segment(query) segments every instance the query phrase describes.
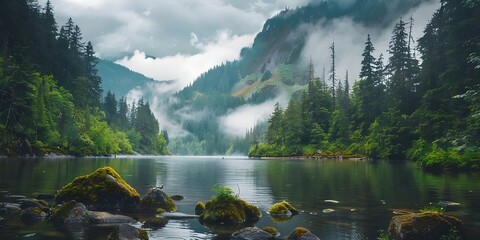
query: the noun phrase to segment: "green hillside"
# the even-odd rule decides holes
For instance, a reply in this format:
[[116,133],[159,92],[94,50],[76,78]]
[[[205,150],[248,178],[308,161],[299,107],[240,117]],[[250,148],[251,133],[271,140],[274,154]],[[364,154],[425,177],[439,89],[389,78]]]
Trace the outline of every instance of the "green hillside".
[[104,94],[109,91],[110,91],[116,95],[119,98],[126,95],[130,90],[138,86],[140,87],[144,86],[149,83],[153,83],[158,82],[141,74],[133,71],[123,66],[107,60],[99,59],[98,63],[96,67],[98,71],[98,75],[102,78],[102,84],[101,86]]

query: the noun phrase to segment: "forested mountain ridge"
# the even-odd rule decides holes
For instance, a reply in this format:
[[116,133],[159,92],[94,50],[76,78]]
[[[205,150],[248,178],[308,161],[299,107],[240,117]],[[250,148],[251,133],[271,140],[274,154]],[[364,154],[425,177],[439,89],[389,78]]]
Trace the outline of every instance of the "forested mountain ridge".
[[109,60],[99,59],[96,67],[98,71],[98,75],[102,78],[102,83],[101,87],[104,92],[110,91],[119,97],[124,96],[132,89],[136,87],[142,87],[147,85],[156,83],[156,81],[141,74],[133,71],[123,66],[110,61]]
[[168,154],[164,134],[159,132],[159,125],[150,109],[149,104],[141,100],[129,107],[124,100],[118,105],[113,95],[106,93],[110,97],[102,102],[101,79],[96,68],[98,61],[91,43],[83,41],[81,30],[70,17],[66,24],[58,28],[54,15],[53,6],[49,0],[43,8],[34,0],[17,0],[13,1],[1,1],[0,10],[0,155],[43,155],[48,153],[78,155],[97,155],[138,152],[156,154]]
[[[225,63],[209,70],[196,79],[192,84],[181,91],[176,95],[179,101],[173,103],[169,113],[170,118],[182,125],[184,129],[191,133],[189,137],[172,141],[172,151],[181,154],[222,154],[235,152],[244,153],[252,138],[252,133],[245,133],[247,140],[239,140],[225,135],[219,124],[220,118],[227,115],[233,110],[245,105],[260,104],[277,98],[288,99],[292,97],[298,98],[307,87],[309,80],[309,74],[305,62],[309,61],[302,56],[309,35],[312,28],[329,25],[336,20],[348,18],[359,24],[379,28],[384,28],[399,18],[402,14],[426,1],[417,0],[399,1],[358,0],[349,5],[340,5],[335,1],[326,1],[295,9],[286,9],[266,21],[261,32],[256,36],[252,47],[244,48],[241,52],[241,60]],[[182,119],[176,112],[195,114],[199,112],[207,113],[205,118],[189,119]],[[194,152],[179,150],[176,146],[184,146],[191,143],[190,149],[199,150]],[[327,47],[324,54],[330,54]],[[263,132],[261,127],[255,131]]]
[[362,57],[360,79],[354,84],[352,93],[341,86],[326,88],[325,79],[316,80],[312,75],[308,88],[300,100],[292,99],[285,110],[277,105],[269,120],[264,143],[254,141],[249,156],[288,156],[305,155],[328,156],[346,156],[358,154],[376,159],[411,159],[423,166],[429,167],[478,169],[480,165],[479,118],[480,90],[480,25],[480,3],[472,1],[453,1],[444,0],[424,30],[424,35],[419,39],[417,48],[421,55],[421,62],[416,58],[409,33],[408,23],[401,20],[394,27],[389,45],[387,64],[383,64],[383,57],[376,58],[372,54],[375,48],[368,34]]

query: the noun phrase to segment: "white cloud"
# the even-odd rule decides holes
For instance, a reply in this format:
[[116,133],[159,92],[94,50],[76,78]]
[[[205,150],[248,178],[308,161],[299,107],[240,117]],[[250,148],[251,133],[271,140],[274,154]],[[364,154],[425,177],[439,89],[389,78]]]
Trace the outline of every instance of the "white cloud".
[[190,35],[190,43],[192,46],[196,46],[195,45],[198,41],[199,40],[197,36],[194,32],[191,32]]
[[272,111],[275,104],[275,100],[270,100],[258,105],[253,105],[247,104],[239,107],[229,114],[219,119],[219,130],[226,134],[230,136],[239,137],[244,137],[247,130],[255,126],[255,124],[267,120]]
[[159,80],[177,80],[175,86],[178,91],[186,86],[198,77],[202,73],[211,68],[227,61],[231,61],[239,58],[241,48],[251,45],[253,41],[254,35],[233,35],[227,31],[219,31],[214,41],[206,44],[198,43],[194,44],[199,49],[199,53],[190,55],[186,54],[177,54],[154,59],[147,57],[145,52],[135,50],[133,56],[124,58],[117,61],[118,63],[152,78]]
[[[384,28],[370,28],[358,23],[353,22],[350,18],[343,18],[334,20],[326,26],[320,26],[310,27],[308,30],[310,34],[303,52],[304,59],[312,59],[316,71],[316,75],[321,76],[323,67],[325,67],[327,79],[328,77],[331,64],[331,60],[329,47],[331,46],[333,40],[335,40],[336,59],[336,76],[343,82],[345,78],[345,71],[349,70],[349,78],[351,85],[356,78],[357,80],[361,67],[362,55],[367,37],[370,33],[372,42],[376,50],[373,56],[377,57],[382,53],[384,57],[384,65],[388,62],[388,55],[387,51],[393,28],[398,21],[393,22],[391,25]],[[406,22],[412,15],[414,19],[413,37],[418,38],[422,36],[422,32],[433,14],[433,13],[439,6],[439,2],[427,2],[412,10],[405,14],[402,18]]]
[[226,115],[219,118],[219,130],[224,133],[230,136],[237,137],[244,137],[247,130],[252,128],[258,123],[267,121],[271,113],[273,112],[274,106],[277,102],[283,107],[287,106],[288,100],[286,93],[281,93],[274,99],[268,100],[260,104],[246,104],[239,107],[231,111]]

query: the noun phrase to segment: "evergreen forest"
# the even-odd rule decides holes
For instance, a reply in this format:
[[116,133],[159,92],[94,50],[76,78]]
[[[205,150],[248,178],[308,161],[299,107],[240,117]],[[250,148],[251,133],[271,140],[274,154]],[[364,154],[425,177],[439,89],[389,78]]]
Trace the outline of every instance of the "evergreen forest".
[[284,110],[278,103],[269,119],[266,131],[261,135],[255,135],[251,137],[252,144],[248,155],[254,157],[303,156],[334,157],[366,157],[374,159],[413,160],[422,166],[436,168],[479,168],[480,157],[480,4],[476,1],[442,0],[440,8],[436,11],[415,46],[411,33],[412,19],[398,21],[392,32],[387,56],[374,56],[375,47],[369,35],[365,36],[365,47],[362,54],[361,71],[353,86],[349,87],[348,72],[343,76],[335,67],[335,48],[342,47],[332,43],[330,50],[332,62],[328,77],[316,78],[312,64],[308,68],[308,87],[300,97],[292,98]]
[[109,93],[102,93],[101,85],[102,79],[98,76],[96,66],[99,60],[96,56],[91,42],[83,40],[81,29],[70,18],[64,25],[58,26],[54,14],[54,8],[49,0],[45,6],[41,6],[34,0],[16,0],[14,1],[2,1],[0,19],[0,137],[0,155],[15,156],[21,155],[40,156],[47,154],[72,155],[79,156],[141,153],[146,154],[168,154],[166,132],[160,132],[159,125],[150,108],[149,103],[141,99],[135,103],[127,104],[125,98],[116,99],[116,95]]

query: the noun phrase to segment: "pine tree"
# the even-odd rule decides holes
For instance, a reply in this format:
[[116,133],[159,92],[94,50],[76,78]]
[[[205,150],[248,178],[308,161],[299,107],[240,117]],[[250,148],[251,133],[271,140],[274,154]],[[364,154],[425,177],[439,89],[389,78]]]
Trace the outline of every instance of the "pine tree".
[[388,89],[394,105],[399,109],[401,114],[410,114],[414,109],[414,105],[412,102],[414,88],[414,84],[413,80],[414,74],[413,66],[414,62],[409,51],[407,39],[409,39],[405,28],[407,23],[401,20],[394,26],[392,38],[389,45],[389,52],[391,55],[389,59],[389,64],[387,65],[387,69],[390,76],[388,85]]
[[105,113],[105,120],[110,124],[114,123],[117,118],[117,101],[115,97],[115,94],[108,91],[104,99],[103,106],[103,110]]
[[331,61],[330,75],[331,87],[333,102],[333,109],[335,109],[336,101],[336,74],[335,55],[335,44],[333,40],[331,47],[330,45],[331,55],[330,55],[332,63]]
[[373,52],[375,49],[372,43],[369,35],[368,35],[363,54],[362,66],[360,74],[360,80],[357,82],[358,90],[355,94],[357,99],[358,106],[356,117],[357,118],[356,122],[358,126],[355,127],[360,127],[362,135],[366,135],[370,126],[381,113],[383,109],[383,91],[384,87],[378,72],[379,66],[377,61],[373,56]]
[[283,117],[283,110],[278,102],[275,105],[274,110],[270,117],[268,121],[268,125],[266,133],[266,137],[267,143],[271,144],[275,146],[282,146],[284,142],[284,137],[283,130],[284,132]]

